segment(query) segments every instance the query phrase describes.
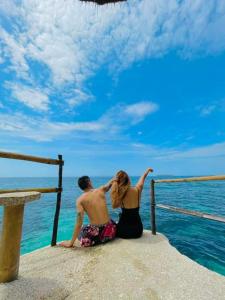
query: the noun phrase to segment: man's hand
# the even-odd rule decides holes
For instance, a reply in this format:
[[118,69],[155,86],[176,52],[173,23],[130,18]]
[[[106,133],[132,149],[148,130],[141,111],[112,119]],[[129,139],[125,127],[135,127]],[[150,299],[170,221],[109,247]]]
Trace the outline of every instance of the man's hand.
[[73,244],[71,240],[66,240],[68,241],[64,241],[59,244],[59,246],[66,247],[64,248],[69,248],[73,247]]
[[101,189],[105,192],[104,193],[108,192],[110,189],[113,183],[113,182],[117,181],[117,178],[115,177],[113,177],[109,182],[100,188]]
[[153,169],[152,168],[148,168],[147,171],[147,173],[153,172]]

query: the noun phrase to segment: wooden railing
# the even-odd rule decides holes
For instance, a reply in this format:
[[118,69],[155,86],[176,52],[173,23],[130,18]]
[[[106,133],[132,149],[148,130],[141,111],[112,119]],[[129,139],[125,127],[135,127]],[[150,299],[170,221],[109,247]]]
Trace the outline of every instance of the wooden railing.
[[62,192],[62,178],[64,161],[63,160],[62,155],[58,155],[58,159],[55,159],[40,157],[33,156],[21,154],[5,152],[0,152],[0,158],[12,159],[28,161],[33,162],[59,166],[58,173],[58,187],[37,188],[15,189],[0,189],[0,194],[8,193],[21,192],[35,191],[43,193],[57,193],[57,199],[54,219],[51,246],[55,246],[57,241],[58,224],[61,204]]
[[165,179],[160,179],[156,180],[152,179],[151,182],[151,226],[152,234],[155,235],[156,233],[156,217],[155,210],[156,206],[157,208],[169,210],[175,212],[193,216],[224,223],[225,223],[225,218],[223,217],[210,214],[202,212],[195,211],[193,210],[189,210],[168,205],[160,204],[156,204],[155,199],[155,184],[162,183],[176,183],[193,182],[204,181],[221,180],[225,180],[225,175],[220,175],[218,176],[214,176],[192,177],[187,178]]

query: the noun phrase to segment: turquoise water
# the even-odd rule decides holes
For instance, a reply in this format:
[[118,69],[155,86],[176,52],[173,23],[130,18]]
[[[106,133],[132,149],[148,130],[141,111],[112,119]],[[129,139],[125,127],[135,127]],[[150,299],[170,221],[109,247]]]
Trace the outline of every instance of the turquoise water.
[[[225,224],[184,215],[158,209],[157,212],[157,230],[167,236],[171,243],[182,253],[204,266],[221,274],[225,275]],[[218,215],[225,217],[225,182],[221,181],[214,181],[210,182],[161,184],[156,185],[156,202],[194,210],[202,211]],[[22,254],[24,254],[50,244],[56,199],[56,194],[47,194],[42,196],[41,200],[28,204],[25,209],[25,213],[22,242]],[[64,188],[60,218],[58,236],[58,240],[70,239],[73,229],[75,218],[75,198],[81,194],[77,187],[75,178],[64,178]],[[57,178],[0,178],[0,188],[51,187],[57,186]],[[142,195],[141,214],[145,229],[150,229],[150,211],[149,198],[150,200],[149,180],[147,180]],[[93,178],[94,185],[98,186],[107,182],[109,178]],[[109,203],[109,209],[112,217],[117,221],[119,210],[111,210],[109,199],[107,199]],[[138,179],[133,177],[131,182],[135,183]],[[0,211],[0,223],[2,220],[2,208]]]

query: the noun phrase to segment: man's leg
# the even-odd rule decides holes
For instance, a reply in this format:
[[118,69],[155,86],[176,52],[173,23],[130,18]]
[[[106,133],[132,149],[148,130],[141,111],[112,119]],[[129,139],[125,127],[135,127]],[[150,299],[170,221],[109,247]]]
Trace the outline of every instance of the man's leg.
[[82,227],[81,231],[78,238],[80,242],[81,247],[88,247],[96,245],[100,239],[99,236],[100,232],[98,226],[89,224]]

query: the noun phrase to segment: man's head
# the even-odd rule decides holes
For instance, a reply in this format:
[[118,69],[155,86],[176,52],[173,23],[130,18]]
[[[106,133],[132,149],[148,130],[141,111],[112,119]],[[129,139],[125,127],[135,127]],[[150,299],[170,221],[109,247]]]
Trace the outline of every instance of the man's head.
[[81,190],[85,190],[89,188],[93,188],[91,181],[89,177],[90,176],[83,176],[79,178],[78,181],[78,186],[79,186]]

